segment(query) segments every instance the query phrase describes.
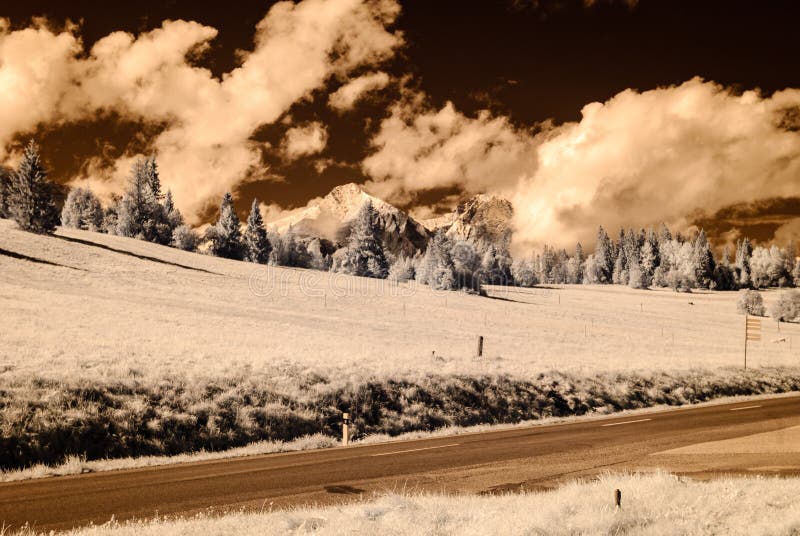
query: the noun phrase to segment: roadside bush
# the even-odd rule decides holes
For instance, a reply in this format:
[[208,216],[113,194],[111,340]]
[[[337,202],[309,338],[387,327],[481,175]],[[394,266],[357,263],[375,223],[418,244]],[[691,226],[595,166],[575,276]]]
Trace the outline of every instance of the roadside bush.
[[787,292],[782,292],[770,309],[771,316],[778,321],[789,322],[800,322],[800,291],[796,290],[792,290]]
[[263,374],[200,381],[182,377],[145,380],[131,379],[99,384],[95,381],[50,381],[34,376],[5,385],[0,393],[0,469],[24,468],[38,463],[59,464],[70,456],[82,456],[87,460],[225,450],[263,440],[290,441],[313,433],[339,438],[342,411],[352,412],[356,437],[378,434],[396,435],[414,431],[430,431],[446,426],[509,423],[535,419],[610,412],[662,404],[677,405],[698,402],[724,396],[778,393],[800,390],[800,369],[763,368],[754,370],[693,371],[689,373],[607,374],[580,376],[555,372],[538,374],[526,379],[503,376],[445,376],[386,378],[336,384],[333,378],[321,377],[300,376],[280,392],[272,389],[276,379]]
[[760,293],[754,290],[743,290],[745,291],[740,291],[736,306],[737,310],[740,314],[747,314],[757,316],[764,316],[765,310],[762,297]]

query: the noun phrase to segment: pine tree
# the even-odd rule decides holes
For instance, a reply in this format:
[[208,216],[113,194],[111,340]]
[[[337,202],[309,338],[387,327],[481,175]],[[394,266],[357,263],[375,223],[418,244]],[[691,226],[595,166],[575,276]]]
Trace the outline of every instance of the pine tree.
[[240,228],[241,224],[234,208],[232,195],[228,192],[224,194],[221,202],[218,220],[214,226],[209,229],[209,237],[211,241],[210,252],[214,255],[220,257],[238,260],[242,260],[244,252]]
[[8,207],[10,215],[22,229],[41,234],[53,234],[59,221],[59,215],[55,202],[55,186],[47,180],[47,173],[41,161],[38,147],[32,139],[25,148],[22,160],[18,168],[10,177],[8,201]]
[[600,226],[598,232],[597,244],[594,256],[595,261],[594,265],[597,269],[597,278],[599,283],[611,283],[616,259],[613,245],[606,231]]
[[149,187],[155,199],[160,202],[165,196],[162,194],[160,177],[155,156],[153,156],[148,160],[146,162],[146,174]]
[[270,253],[272,248],[267,236],[257,199],[253,199],[251,207],[251,211],[248,217],[246,230],[244,236],[244,245],[245,249],[244,260],[255,263],[264,264],[268,262]]
[[646,286],[652,285],[653,276],[658,265],[659,256],[657,242],[656,244],[655,234],[651,229],[642,247],[639,258],[639,261],[642,273],[643,280]]
[[384,278],[388,276],[389,267],[379,238],[380,228],[377,215],[371,201],[369,200],[363,204],[351,226],[344,252],[334,258],[333,270],[359,276],[377,278]]
[[567,267],[567,283],[574,284],[579,284],[583,283],[584,267],[585,260],[581,243],[577,243],[574,256],[568,260]]
[[128,185],[118,207],[116,235],[130,237],[150,241],[155,241],[156,235],[156,212],[163,212],[163,208],[159,204],[151,188],[150,171],[150,165],[148,160],[140,158],[134,162],[128,180]]
[[712,251],[706,235],[705,231],[701,230],[696,239],[694,245],[694,270],[695,280],[698,286],[702,288],[710,288],[714,278],[714,274],[716,266]]
[[169,227],[172,232],[185,223],[182,215],[178,208],[174,204],[173,198],[171,190],[167,190],[163,204],[163,210],[166,216]]
[[10,217],[9,204],[9,199],[11,188],[11,180],[12,170],[4,166],[0,166],[0,218],[6,218]]
[[741,243],[737,243],[736,258],[736,267],[738,274],[739,282],[738,280],[739,286],[747,288],[751,286],[751,276],[750,261],[753,251],[753,250],[748,238],[744,238]]

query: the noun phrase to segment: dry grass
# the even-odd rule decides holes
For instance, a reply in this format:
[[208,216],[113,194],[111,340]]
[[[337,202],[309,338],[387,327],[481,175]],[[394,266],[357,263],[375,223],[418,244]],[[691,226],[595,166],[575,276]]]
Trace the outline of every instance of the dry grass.
[[[443,535],[624,535],[790,535],[800,532],[800,479],[751,478],[725,479],[708,482],[696,482],[661,473],[645,475],[605,475],[594,481],[572,483],[550,492],[500,496],[386,495],[343,506],[299,509],[283,512],[242,513],[216,517],[201,515],[188,519],[161,519],[91,527],[66,533],[75,536],[93,536],[103,534],[114,536],[184,535],[201,536],[216,534],[258,535],[299,534],[338,535],[350,534]],[[614,489],[622,490],[622,509],[613,507]]]

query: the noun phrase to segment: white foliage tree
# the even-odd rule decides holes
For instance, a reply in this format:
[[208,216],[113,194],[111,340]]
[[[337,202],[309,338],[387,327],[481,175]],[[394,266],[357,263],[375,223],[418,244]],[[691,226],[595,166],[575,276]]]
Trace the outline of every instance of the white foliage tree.
[[99,200],[89,188],[82,188],[78,187],[70,190],[65,201],[61,214],[61,219],[62,225],[84,230],[97,231],[101,229],[103,225],[104,212],[101,204]]
[[800,291],[796,290],[789,290],[791,291],[782,292],[778,298],[773,304],[770,309],[770,313],[773,318],[779,321],[788,322],[800,322]]
[[764,316],[765,311],[763,299],[760,293],[754,290],[743,290],[740,291],[736,306],[737,310],[740,314],[747,314],[755,316]]

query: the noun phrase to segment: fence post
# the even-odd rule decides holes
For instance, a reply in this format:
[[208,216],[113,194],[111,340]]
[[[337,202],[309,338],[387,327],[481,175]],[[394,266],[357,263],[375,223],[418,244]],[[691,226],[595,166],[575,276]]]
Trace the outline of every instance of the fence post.
[[349,443],[349,434],[350,414],[347,412],[343,412],[342,438],[342,442],[343,446],[347,446]]

